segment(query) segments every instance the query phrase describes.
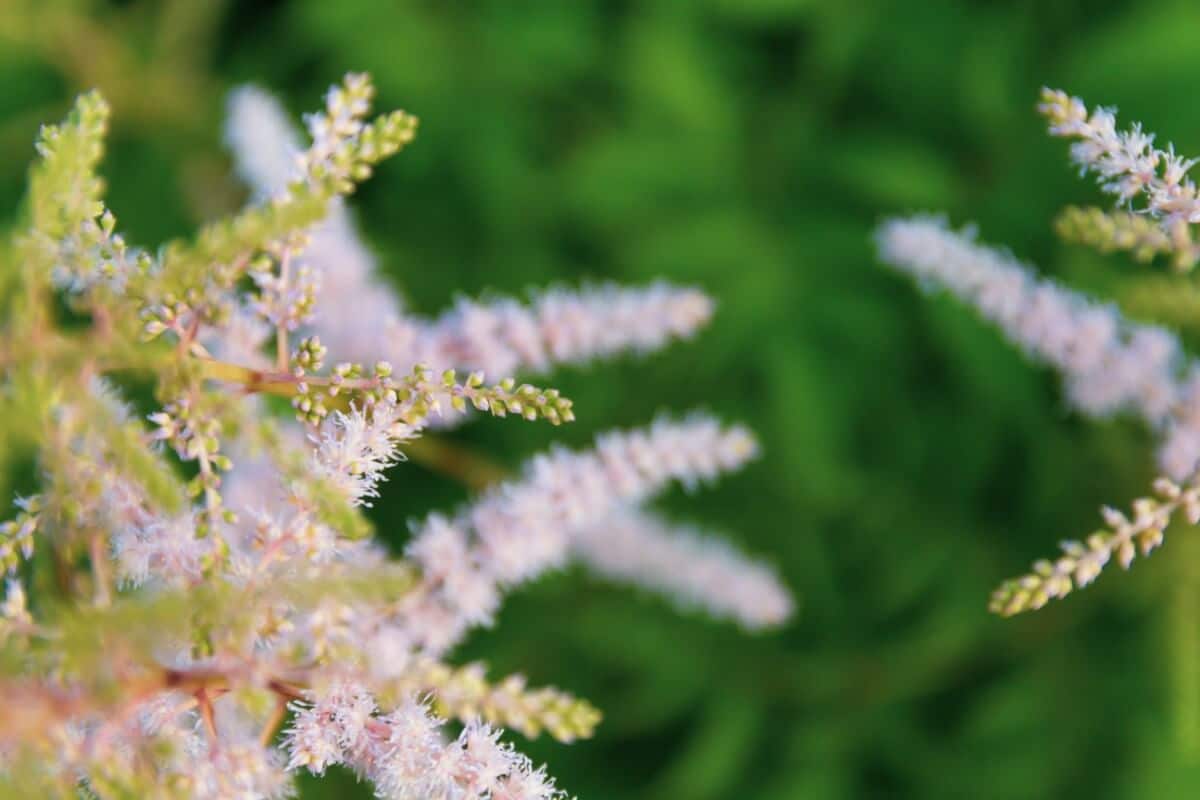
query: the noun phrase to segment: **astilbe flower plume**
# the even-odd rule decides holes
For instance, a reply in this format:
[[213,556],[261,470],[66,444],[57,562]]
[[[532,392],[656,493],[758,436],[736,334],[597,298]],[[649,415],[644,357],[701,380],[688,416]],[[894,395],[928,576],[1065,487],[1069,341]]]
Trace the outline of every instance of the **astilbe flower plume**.
[[[875,235],[881,260],[930,288],[947,290],[996,325],[1031,357],[1061,371],[1071,405],[1092,417],[1131,412],[1148,424],[1158,440],[1158,463],[1166,476],[1155,480],[1153,495],[1134,501],[1131,516],[1107,507],[1102,510],[1105,527],[1081,540],[1063,541],[1059,558],[1035,562],[1030,573],[1005,583],[993,593],[989,609],[1004,616],[1042,607],[1049,601],[1090,584],[1112,560],[1127,570],[1139,552],[1146,556],[1163,542],[1164,532],[1176,516],[1200,524],[1200,363],[1188,357],[1178,339],[1164,328],[1127,321],[1113,305],[1099,303],[1043,277],[1008,253],[979,244],[972,228],[956,233],[938,216],[885,220]],[[1191,269],[1199,255],[1191,227],[1200,220],[1200,204],[1195,183],[1186,175],[1195,162],[1178,155],[1172,146],[1160,150],[1139,124],[1120,132],[1113,109],[1099,108],[1089,111],[1082,101],[1058,90],[1044,89],[1038,109],[1048,119],[1050,134],[1075,140],[1069,152],[1082,173],[1095,173],[1104,191],[1116,196],[1121,207],[1115,210],[1068,208],[1056,225],[1063,237],[1107,251],[1126,250],[1143,262],[1167,254],[1176,269]]]
[[615,581],[628,582],[672,599],[684,608],[702,608],[716,617],[729,618],[750,631],[781,624],[794,611],[791,595],[768,566],[751,561],[722,538],[687,525],[673,523],[654,513],[633,508],[618,511],[601,521],[573,532],[571,546],[573,555],[598,574]]
[[[757,445],[744,428],[723,428],[709,417],[695,417],[679,422],[662,418],[645,430],[609,433],[598,437],[594,450],[577,453],[559,450],[532,459],[522,478],[496,487],[452,519],[435,515],[417,528],[407,553],[421,568],[425,579],[407,599],[406,635],[422,648],[437,653],[455,644],[471,625],[490,623],[501,590],[529,580],[566,562],[574,533],[607,521],[626,504],[643,502],[673,480],[689,486],[738,468],[756,453]],[[648,568],[661,566],[650,560]]]
[[372,784],[378,797],[531,800],[564,796],[546,770],[518,752],[507,731],[571,742],[591,735],[601,716],[591,704],[559,688],[530,686],[520,674],[489,680],[485,664],[452,664],[453,648],[477,625],[491,625],[505,593],[575,558],[601,572],[756,629],[785,622],[794,603],[771,569],[714,540],[680,528],[642,507],[671,482],[693,489],[745,464],[759,449],[750,431],[697,412],[599,436],[590,450],[550,449],[510,478],[478,484],[474,501],[415,523],[403,559],[390,558],[364,512],[386,487],[387,473],[419,450],[428,431],[483,416],[567,424],[578,414],[570,398],[511,376],[627,352],[645,352],[692,335],[712,317],[713,301],[696,289],[671,286],[556,288],[532,294],[530,302],[462,300],[432,320],[408,312],[388,291],[344,201],[377,166],[412,142],[418,122],[404,111],[369,117],[374,91],[366,75],[351,74],[327,94],[323,111],[305,118],[309,141],[303,144],[278,104],[260,89],[242,89],[232,95],[227,139],[253,192],[250,206],[185,240],[150,249],[126,243],[96,177],[109,110],[98,94],[84,95],[64,124],[43,129],[31,178],[25,228],[13,243],[15,281],[0,285],[5,373],[0,402],[23,412],[41,483],[0,528],[0,566],[8,573],[0,615],[0,792],[13,797],[282,798],[294,795],[293,774],[342,765]]

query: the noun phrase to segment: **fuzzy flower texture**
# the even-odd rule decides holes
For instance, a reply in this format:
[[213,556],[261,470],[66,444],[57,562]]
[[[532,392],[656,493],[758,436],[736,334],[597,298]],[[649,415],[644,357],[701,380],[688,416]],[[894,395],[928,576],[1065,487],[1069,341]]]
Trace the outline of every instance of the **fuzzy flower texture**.
[[[671,285],[559,287],[520,298],[464,299],[431,318],[408,311],[388,287],[345,202],[357,184],[413,140],[418,121],[401,110],[371,118],[372,85],[365,75],[350,74],[305,121],[305,141],[274,98],[257,88],[240,88],[230,98],[227,140],[253,200],[234,216],[206,225],[193,239],[146,250],[126,242],[104,201],[98,169],[109,109],[96,93],[82,96],[64,123],[42,129],[30,178],[26,227],[13,240],[0,300],[7,313],[0,346],[5,368],[0,401],[29,422],[21,445],[36,455],[41,484],[0,527],[0,565],[8,574],[0,609],[0,794],[13,797],[280,798],[294,795],[294,773],[348,767],[384,798],[530,800],[565,796],[544,768],[520,753],[509,732],[569,742],[590,736],[601,716],[589,703],[555,687],[531,687],[520,674],[489,680],[485,664],[454,664],[454,649],[477,627],[491,625],[506,593],[570,562],[753,631],[780,625],[792,613],[792,599],[773,571],[712,534],[665,518],[646,506],[671,484],[693,489],[740,468],[759,451],[751,432],[700,413],[661,417],[641,428],[600,433],[590,449],[552,448],[511,476],[440,432],[483,416],[565,424],[577,419],[573,403],[556,390],[518,381],[564,364],[650,351],[691,336],[713,316],[713,302],[699,289]],[[415,521],[402,558],[392,558],[375,538],[366,509],[387,487],[386,473],[411,458],[469,483],[477,497],[463,507]],[[1151,396],[1148,374],[1130,375],[1125,399],[1166,417],[1178,398]],[[1119,327],[1121,346],[1159,349]],[[153,385],[153,405],[132,405]]]
[[[929,288],[948,291],[996,326],[1028,355],[1062,373],[1068,402],[1083,414],[1099,418],[1122,413],[1140,418],[1156,434],[1159,467],[1165,475],[1155,481],[1152,495],[1134,501],[1131,516],[1111,508],[1103,508],[1104,527],[1081,540],[1064,541],[1057,559],[1036,561],[1030,573],[1004,583],[992,595],[990,609],[1005,616],[1036,608],[1091,583],[1112,559],[1128,570],[1138,553],[1146,555],[1162,543],[1166,527],[1179,515],[1195,526],[1200,520],[1200,362],[1188,356],[1176,336],[1164,328],[1128,321],[1113,304],[1100,303],[1043,277],[1008,253],[979,244],[973,227],[956,232],[940,217],[919,216],[885,221],[876,232],[880,259]],[[1101,107],[1089,112],[1081,100],[1047,88],[1037,109],[1048,119],[1050,134],[1075,140],[1069,153],[1082,172],[1096,174],[1102,190],[1118,198],[1118,209],[1067,209],[1057,227],[1066,238],[1106,251],[1127,250],[1143,261],[1165,254],[1176,269],[1190,269],[1198,257],[1192,229],[1200,219],[1200,199],[1188,172],[1194,161],[1154,146],[1154,137],[1137,124],[1124,131],[1117,129],[1115,112]]]

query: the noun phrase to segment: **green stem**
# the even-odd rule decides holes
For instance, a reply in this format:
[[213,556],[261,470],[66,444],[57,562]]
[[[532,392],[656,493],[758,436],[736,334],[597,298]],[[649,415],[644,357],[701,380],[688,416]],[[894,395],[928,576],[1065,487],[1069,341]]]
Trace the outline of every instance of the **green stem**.
[[1181,754],[1193,761],[1200,757],[1200,538],[1196,529],[1182,530],[1183,536],[1175,536],[1180,550],[1176,560],[1178,574],[1174,582],[1170,616],[1171,676],[1171,695],[1177,745]]
[[[247,393],[260,393],[286,397],[292,397],[299,393],[297,387],[301,380],[288,372],[262,371],[213,359],[199,359],[200,367],[204,378],[220,382],[241,385]],[[325,383],[325,379],[305,377],[307,382],[319,385]]]

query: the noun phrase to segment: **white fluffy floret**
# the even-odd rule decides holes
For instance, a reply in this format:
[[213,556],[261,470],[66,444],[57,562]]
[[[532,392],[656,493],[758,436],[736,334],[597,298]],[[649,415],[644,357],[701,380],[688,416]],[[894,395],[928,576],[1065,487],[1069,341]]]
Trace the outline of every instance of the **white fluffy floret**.
[[714,302],[700,290],[658,282],[645,287],[625,287],[607,284],[575,290],[559,288],[534,295],[528,305],[507,297],[484,303],[462,299],[450,311],[429,322],[409,322],[408,353],[396,354],[400,364],[407,360],[448,368],[465,369],[505,375],[517,372],[544,372],[561,363],[583,363],[628,351],[646,353],[661,348],[674,338],[688,338],[711,319]]
[[1140,415],[1154,430],[1166,433],[1166,442],[1160,454],[1161,466],[1177,480],[1194,471],[1200,451],[1200,392],[1185,383],[1187,363],[1177,338],[1162,328],[1128,322],[1111,305],[1102,305],[1046,279],[1040,278],[1010,254],[978,244],[973,231],[953,232],[942,219],[922,216],[886,221],[876,233],[881,259],[926,285],[947,290],[974,307],[1031,356],[1061,371],[1071,403],[1084,413],[1099,417],[1126,410]]
[[1123,203],[1130,204],[1141,195],[1145,201],[1144,210],[1167,224],[1200,222],[1200,200],[1195,183],[1186,175],[1197,160],[1181,157],[1170,144],[1165,150],[1154,147],[1155,134],[1146,132],[1140,123],[1133,123],[1128,130],[1117,130],[1115,109],[1096,107],[1090,113],[1082,100],[1057,90],[1044,89],[1039,109],[1051,120],[1050,131],[1053,135],[1077,139],[1071,146],[1071,158],[1080,167],[1081,173],[1093,172],[1104,190],[1116,196]]
[[410,598],[404,625],[415,643],[435,653],[451,646],[473,625],[490,622],[503,588],[522,583],[563,564],[569,556],[573,532],[598,523],[619,509],[642,502],[675,481],[689,488],[740,467],[758,452],[753,436],[741,426],[725,426],[709,416],[696,415],[682,420],[663,418],[646,428],[599,435],[594,449],[576,452],[558,448],[531,460],[521,478],[492,490],[453,519],[433,515],[417,529],[407,552],[423,570],[423,589]]
[[633,584],[663,595],[685,609],[701,609],[715,617],[732,619],[745,628],[755,630],[780,624],[791,615],[794,605],[791,595],[770,567],[750,559],[726,541],[686,525],[674,524],[654,513],[632,509],[624,509],[592,525],[579,528],[572,534],[572,553],[579,561],[598,574],[614,580]]
[[315,696],[311,704],[296,704],[297,713],[284,744],[290,754],[289,769],[306,768],[320,775],[330,765],[345,764],[373,782],[378,797],[399,800],[431,800],[457,798],[491,798],[495,800],[552,800],[563,796],[543,771],[499,738],[499,732],[476,720],[467,723],[458,737],[447,743],[441,731],[442,723],[426,705],[409,696],[388,714],[379,710],[373,697],[361,687],[343,683]]

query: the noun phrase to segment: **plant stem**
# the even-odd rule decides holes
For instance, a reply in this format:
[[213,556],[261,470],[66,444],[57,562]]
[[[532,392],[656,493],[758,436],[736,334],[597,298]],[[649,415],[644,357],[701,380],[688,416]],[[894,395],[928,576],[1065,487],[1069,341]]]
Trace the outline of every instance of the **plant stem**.
[[[281,320],[276,326],[276,370],[280,372],[286,372],[288,367],[289,359],[288,330],[285,321]],[[290,248],[285,247],[280,258],[280,284],[279,295],[281,303],[286,303],[289,278],[290,254]]]
[[108,607],[111,602],[110,576],[108,570],[107,557],[104,546],[105,542],[101,532],[95,530],[89,538],[89,553],[94,584],[94,601],[97,607]]

